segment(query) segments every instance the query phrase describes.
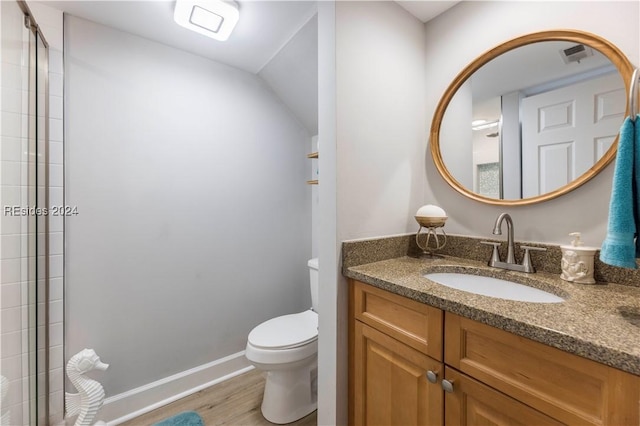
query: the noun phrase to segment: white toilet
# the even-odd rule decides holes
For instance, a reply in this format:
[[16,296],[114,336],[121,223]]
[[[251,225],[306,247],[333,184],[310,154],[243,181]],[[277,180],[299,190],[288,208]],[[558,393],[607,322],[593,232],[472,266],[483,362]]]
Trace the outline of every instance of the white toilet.
[[257,368],[267,372],[267,377],[261,410],[264,417],[272,423],[281,424],[291,423],[307,415],[317,409],[317,386],[318,318],[317,309],[318,287],[318,258],[308,260],[312,301],[312,309],[300,313],[281,316],[269,320],[255,327],[249,334],[246,349],[246,358]]

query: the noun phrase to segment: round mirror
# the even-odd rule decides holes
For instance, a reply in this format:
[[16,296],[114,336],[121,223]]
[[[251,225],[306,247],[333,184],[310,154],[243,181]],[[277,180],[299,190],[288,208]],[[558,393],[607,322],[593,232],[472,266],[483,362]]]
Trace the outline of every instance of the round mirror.
[[524,205],[548,200],[568,192],[590,180],[615,157],[619,129],[627,113],[627,103],[632,66],[622,52],[606,40],[585,32],[563,30],[540,32],[519,37],[494,48],[477,58],[454,79],[438,104],[431,127],[430,142],[431,151],[436,167],[447,183],[459,192],[475,200],[498,205]]

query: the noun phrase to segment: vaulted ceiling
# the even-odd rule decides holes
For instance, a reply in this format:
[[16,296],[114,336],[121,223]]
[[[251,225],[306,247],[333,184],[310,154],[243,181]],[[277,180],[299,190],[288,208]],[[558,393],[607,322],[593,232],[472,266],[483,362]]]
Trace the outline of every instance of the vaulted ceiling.
[[[311,134],[317,134],[317,34],[317,1],[278,1],[270,0],[237,2],[240,12],[240,18],[236,27],[227,41],[218,41],[201,35],[177,25],[173,19],[175,0],[74,0],[70,1],[44,0],[45,4],[72,15],[152,40],[256,74],[265,80]],[[457,3],[457,1],[401,1],[396,2],[424,23]]]

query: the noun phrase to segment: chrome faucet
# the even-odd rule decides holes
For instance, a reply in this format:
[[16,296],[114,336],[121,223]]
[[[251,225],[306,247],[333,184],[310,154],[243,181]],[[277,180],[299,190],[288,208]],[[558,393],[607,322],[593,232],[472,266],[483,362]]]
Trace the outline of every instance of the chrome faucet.
[[503,220],[507,222],[507,257],[505,262],[501,261],[498,247],[502,244],[498,242],[481,241],[482,244],[492,245],[493,249],[491,258],[488,263],[489,266],[504,269],[518,271],[528,273],[534,273],[535,269],[532,264],[530,257],[530,251],[546,251],[546,248],[526,246],[522,245],[520,246],[524,251],[522,262],[518,264],[515,258],[514,230],[513,221],[510,215],[506,213],[501,213],[496,220],[493,231],[493,235],[502,235],[501,227]]
[[514,236],[513,223],[512,219],[510,215],[506,213],[502,213],[497,218],[494,226],[493,233],[495,235],[502,235],[501,226],[503,220],[506,220],[508,236],[507,237],[507,256],[506,263],[511,264],[515,264],[516,262],[514,253],[515,249],[514,244]]

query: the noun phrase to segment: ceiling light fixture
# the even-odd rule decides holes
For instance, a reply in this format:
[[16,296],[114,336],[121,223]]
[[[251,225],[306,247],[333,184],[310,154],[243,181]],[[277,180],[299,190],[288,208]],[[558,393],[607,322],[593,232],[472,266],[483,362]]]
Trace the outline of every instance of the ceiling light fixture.
[[174,12],[174,19],[179,25],[203,35],[222,41],[227,40],[234,28],[239,18],[239,12],[236,3],[219,0],[177,0]]
[[482,120],[476,120],[472,121],[472,130],[477,131],[499,126],[499,120],[490,121],[484,120],[480,119]]

